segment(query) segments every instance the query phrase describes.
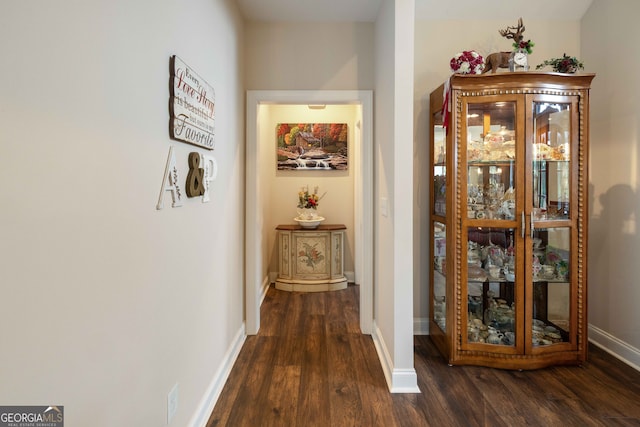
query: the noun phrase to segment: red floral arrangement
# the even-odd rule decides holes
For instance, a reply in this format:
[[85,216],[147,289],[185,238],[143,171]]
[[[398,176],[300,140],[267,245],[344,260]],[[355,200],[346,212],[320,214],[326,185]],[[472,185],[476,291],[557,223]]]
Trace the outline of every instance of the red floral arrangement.
[[521,50],[525,50],[529,55],[530,53],[531,55],[533,46],[535,46],[535,43],[530,40],[527,41],[521,40],[519,42],[515,42],[511,45],[517,50],[519,49]]
[[535,69],[540,69],[546,66],[552,66],[552,68],[555,72],[568,73],[574,73],[580,69],[584,69],[584,64],[580,60],[575,57],[571,57],[564,53],[562,58],[553,58],[549,60],[546,60],[542,63],[537,65]]
[[457,54],[450,60],[450,67],[452,72],[462,74],[481,74],[485,66],[484,59],[481,55],[471,49],[470,51],[464,51]]

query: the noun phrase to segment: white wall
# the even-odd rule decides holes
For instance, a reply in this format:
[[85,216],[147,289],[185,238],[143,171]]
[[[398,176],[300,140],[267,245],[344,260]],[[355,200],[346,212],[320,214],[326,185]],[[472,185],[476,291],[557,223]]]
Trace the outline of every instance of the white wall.
[[[269,271],[276,274],[278,270],[276,228],[280,224],[292,224],[297,213],[298,193],[301,187],[308,185],[311,190],[318,185],[320,195],[326,193],[319,204],[317,214],[326,218],[325,224],[345,224],[347,228],[344,249],[344,258],[343,263],[345,271],[353,273],[354,269],[354,148],[355,127],[360,117],[360,107],[355,105],[328,105],[322,110],[311,110],[305,105],[274,105],[264,104],[260,108],[269,110],[266,114],[269,118],[261,122],[261,138],[259,142],[262,146],[260,163],[261,175],[264,181],[263,189],[266,193],[265,220],[265,230],[269,232],[267,246],[270,263]],[[329,171],[301,171],[277,170],[276,161],[276,126],[281,123],[348,123],[348,135],[349,169],[344,171],[333,170]]]
[[[374,256],[375,276],[374,297],[374,317],[376,325],[381,331],[389,348],[393,348],[393,263],[382,261],[393,259],[393,224],[389,215],[393,215],[393,162],[394,158],[393,143],[394,93],[395,69],[393,61],[395,33],[394,18],[395,14],[393,1],[383,1],[376,24],[376,77],[374,112],[375,179],[374,198],[375,213],[374,218],[375,227],[374,240],[375,251]],[[386,205],[387,215],[381,213],[381,203]]]
[[[61,0],[54,2],[3,2],[0,8],[0,44],[3,54],[1,93],[0,193],[2,197],[0,263],[2,278],[0,397],[2,404],[38,405],[63,404],[68,426],[166,426],[167,392],[179,383],[179,408],[172,425],[185,426],[193,416],[207,414],[208,388],[222,367],[226,351],[236,342],[243,327],[243,99],[241,50],[243,25],[232,0],[188,0],[179,4],[170,0],[108,1]],[[220,169],[208,204],[189,199],[180,207],[155,210],[170,144],[174,145],[180,174],[186,180],[188,152],[204,150],[168,139],[169,57],[175,53],[199,72],[216,90],[216,158]]]
[[281,23],[247,22],[246,27],[246,81],[248,89],[267,90],[283,89],[296,90],[361,90],[373,88],[373,31],[374,27],[372,23]]
[[413,362],[412,305],[413,265],[412,183],[413,167],[410,159],[413,143],[412,133],[413,123],[411,99],[413,91],[413,26],[414,0],[384,0],[376,22],[375,40],[376,98],[374,111],[375,135],[375,230],[374,340],[381,358],[387,381],[392,391],[403,392],[417,391],[417,382]]
[[[450,75],[449,61],[458,51],[474,49],[484,56],[492,52],[511,49],[511,42],[499,35],[498,30],[517,24],[517,17],[512,21],[417,21],[415,27],[415,75],[414,98],[415,143],[414,148],[414,225],[415,229],[414,252],[414,308],[416,320],[416,333],[428,333],[428,308],[429,264],[431,260],[428,251],[431,235],[429,229],[429,217],[430,213],[429,200],[428,164],[429,160],[429,94],[445,81]],[[536,21],[528,19],[525,13],[523,20],[526,27],[525,39],[531,39],[535,44],[529,62],[533,69],[538,64],[549,58],[562,56],[564,52],[573,55],[580,55],[580,23],[563,21]],[[588,63],[587,71],[592,71]]]
[[640,369],[640,312],[638,308],[640,297],[638,254],[640,250],[639,224],[640,216],[640,109],[637,100],[640,84],[634,71],[640,66],[636,43],[640,38],[640,28],[637,24],[637,18],[640,14],[640,3],[634,0],[595,0],[583,18],[581,35],[582,45],[582,57],[588,70],[597,74],[592,86],[591,101],[590,205],[591,209],[589,251],[589,308],[590,338],[633,364]]

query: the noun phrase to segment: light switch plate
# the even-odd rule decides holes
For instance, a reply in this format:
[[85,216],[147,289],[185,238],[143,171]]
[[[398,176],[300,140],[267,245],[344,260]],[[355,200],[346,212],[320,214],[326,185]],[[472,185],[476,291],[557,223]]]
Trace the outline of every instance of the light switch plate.
[[170,391],[167,397],[167,424],[171,423],[177,411],[178,407],[178,384],[176,383]]
[[380,212],[382,216],[387,217],[388,215],[388,199],[385,197],[381,197],[380,200]]

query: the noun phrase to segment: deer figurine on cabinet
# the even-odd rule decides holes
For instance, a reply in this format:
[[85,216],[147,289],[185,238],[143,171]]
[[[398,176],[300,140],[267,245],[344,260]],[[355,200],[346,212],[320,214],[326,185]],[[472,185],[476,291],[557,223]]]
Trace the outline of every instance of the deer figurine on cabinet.
[[[485,61],[485,66],[483,73],[491,71],[493,73],[497,72],[498,68],[510,68],[510,60],[512,56],[511,50],[506,52],[496,52],[488,55]],[[519,18],[517,26],[509,26],[503,30],[498,30],[500,35],[508,39],[513,39],[515,44],[519,44],[523,39],[523,35],[525,28],[522,18]]]

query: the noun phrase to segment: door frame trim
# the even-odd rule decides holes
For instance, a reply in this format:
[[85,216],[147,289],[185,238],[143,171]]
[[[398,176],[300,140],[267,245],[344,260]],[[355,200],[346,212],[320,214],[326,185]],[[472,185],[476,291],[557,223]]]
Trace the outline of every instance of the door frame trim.
[[354,198],[355,278],[356,284],[360,285],[360,326],[362,334],[371,334],[373,326],[373,262],[374,256],[373,225],[373,91],[304,91],[247,91],[246,105],[245,186],[246,190],[245,201],[245,328],[248,335],[257,334],[260,327],[260,311],[267,266],[262,265],[262,252],[264,237],[262,214],[263,209],[260,197],[259,167],[260,149],[258,142],[259,110],[261,105],[275,104],[324,105],[338,104],[357,105],[361,106],[360,119],[355,129],[354,156],[353,160],[354,174]]

